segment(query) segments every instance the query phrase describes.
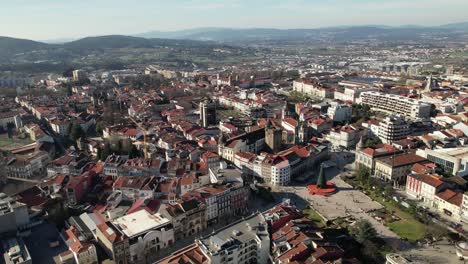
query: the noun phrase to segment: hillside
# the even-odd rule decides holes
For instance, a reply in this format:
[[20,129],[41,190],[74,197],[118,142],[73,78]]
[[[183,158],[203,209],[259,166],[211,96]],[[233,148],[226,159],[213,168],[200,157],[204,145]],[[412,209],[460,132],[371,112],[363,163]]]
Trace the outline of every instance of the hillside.
[[201,66],[212,61],[219,62],[224,60],[240,58],[251,55],[250,49],[235,47],[218,43],[202,41],[176,39],[146,38],[118,35],[89,37],[61,44],[48,44],[29,40],[0,37],[0,55],[2,59],[0,63],[0,70],[35,70],[57,68],[61,69],[67,65],[101,67],[105,68],[109,65],[118,65],[135,64],[154,63],[178,66],[197,64]]
[[29,52],[40,49],[46,49],[50,47],[48,44],[43,43],[30,40],[5,37],[0,36],[0,57],[9,57],[13,55],[18,53]]

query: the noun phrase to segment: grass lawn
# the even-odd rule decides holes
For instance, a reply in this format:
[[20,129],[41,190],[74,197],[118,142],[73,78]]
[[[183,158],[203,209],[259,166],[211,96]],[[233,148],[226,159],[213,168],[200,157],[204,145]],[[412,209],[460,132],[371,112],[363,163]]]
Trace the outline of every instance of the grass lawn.
[[426,231],[426,227],[422,224],[418,222],[404,219],[406,220],[402,220],[387,224],[390,230],[394,232],[400,236],[400,237],[405,238],[412,242],[414,242],[423,238],[424,238]]
[[306,216],[307,218],[311,220],[316,224],[318,228],[324,228],[325,226],[324,220],[323,219],[314,209],[310,208],[308,209],[303,210],[303,212]]
[[389,229],[394,232],[399,236],[407,239],[412,242],[419,240],[424,238],[426,233],[426,225],[418,221],[413,215],[398,208],[398,207],[387,201],[383,201],[383,199],[372,194],[371,197],[378,202],[385,206],[387,210],[392,211],[399,217],[402,219],[385,225],[390,228]]

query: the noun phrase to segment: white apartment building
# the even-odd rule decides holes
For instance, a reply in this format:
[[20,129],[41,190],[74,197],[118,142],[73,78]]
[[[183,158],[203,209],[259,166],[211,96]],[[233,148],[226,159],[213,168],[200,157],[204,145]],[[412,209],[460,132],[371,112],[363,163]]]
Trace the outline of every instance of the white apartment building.
[[75,70],[72,72],[73,76],[73,80],[76,81],[84,81],[87,77],[87,75],[85,71],[81,70]]
[[271,184],[277,186],[281,186],[289,184],[291,175],[291,168],[288,160],[285,160],[271,166]]
[[384,112],[390,114],[397,114],[411,118],[415,119],[424,118],[428,118],[430,115],[431,107],[429,104],[423,103],[418,100],[409,98],[402,96],[373,91],[371,92],[365,92],[361,94],[361,102],[370,106],[373,110],[378,111]]
[[196,242],[205,255],[212,261],[210,263],[224,264],[233,263],[243,264],[256,263],[268,263],[270,252],[270,240],[268,230],[268,225],[264,217],[260,212],[247,218],[229,225],[224,228],[213,233],[209,236],[196,240]]
[[171,221],[158,213],[152,214],[145,210],[141,210],[118,218],[111,223],[122,233],[129,242],[129,255],[130,263],[146,263],[148,259],[157,252],[164,248],[171,246],[174,242],[174,232]]
[[345,104],[341,104],[337,102],[331,102],[329,107],[327,111],[327,115],[335,122],[346,122],[351,120],[352,116],[352,107],[349,105]]
[[398,140],[405,139],[410,133],[410,129],[409,124],[404,118],[400,116],[393,115],[386,118],[379,123],[378,130],[378,136],[383,143],[391,143]]
[[335,149],[346,148],[344,149],[349,149],[352,147],[354,147],[359,140],[359,131],[355,128],[351,126],[342,126],[344,127],[339,127],[331,130],[329,134],[327,136],[326,134],[326,139],[330,142]]
[[301,81],[294,81],[293,84],[293,90],[302,93],[310,95],[314,97],[323,98],[333,98],[334,92],[334,90],[329,88],[324,87],[320,87],[320,86],[308,81],[304,80],[299,80]]
[[3,193],[0,193],[0,234],[8,232],[16,232],[19,227],[29,224],[29,215],[27,205],[13,200],[12,198]]
[[[334,94],[334,99],[340,100],[343,101],[349,101],[355,103],[359,102],[360,95],[361,93],[371,91],[378,91],[378,88],[374,87],[369,87],[351,86],[347,86],[347,84],[343,91],[335,91]],[[339,85],[344,85],[344,83],[340,81]]]

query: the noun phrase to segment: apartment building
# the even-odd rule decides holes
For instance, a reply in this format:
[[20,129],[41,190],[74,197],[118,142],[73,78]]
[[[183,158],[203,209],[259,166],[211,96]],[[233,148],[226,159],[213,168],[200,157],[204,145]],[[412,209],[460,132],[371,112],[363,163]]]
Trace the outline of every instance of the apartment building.
[[252,263],[268,263],[270,252],[270,241],[267,222],[262,214],[258,213],[242,220],[231,224],[214,232],[208,236],[195,241],[205,255],[210,259],[212,263],[224,264],[231,263],[247,264]]
[[395,115],[387,117],[379,123],[378,130],[378,136],[383,143],[388,143],[390,144],[396,141],[407,138],[408,135],[410,135],[410,128],[409,124],[403,117]]
[[352,126],[346,125],[347,126],[337,127],[332,129],[328,135],[326,135],[326,139],[332,144],[335,149],[350,149],[354,147],[357,143],[358,142],[360,137],[360,133],[359,130]]
[[225,159],[229,161],[234,162],[234,155],[239,152],[250,152],[257,153],[265,147],[265,130],[262,128],[228,139],[222,134],[218,143],[218,154]]
[[351,120],[352,116],[352,107],[349,105],[336,102],[331,102],[329,107],[327,110],[327,115],[335,122],[347,122]]
[[357,84],[347,81],[342,81],[337,84],[341,85],[346,87],[339,89],[338,90],[334,92],[334,99],[356,103],[358,102],[361,93],[371,91],[376,91],[380,90],[376,87],[370,87]]
[[427,118],[430,116],[431,109],[431,105],[418,101],[419,100],[409,98],[402,96],[391,94],[387,94],[380,92],[371,91],[369,92],[365,92],[361,94],[361,99],[362,103],[370,106],[373,110],[378,111],[384,112],[390,114],[397,114],[414,119]]
[[29,215],[27,205],[14,200],[10,197],[3,193],[0,193],[0,234],[8,233],[15,234],[18,229],[23,226],[29,224]]
[[[174,232],[172,222],[160,214],[152,214],[145,210],[141,210],[115,219],[111,224],[116,228],[109,230],[109,227],[98,227],[102,230],[97,233],[98,237],[98,241],[100,240],[106,244],[107,251],[111,253],[110,256],[115,256],[122,253],[116,251],[120,245],[124,255],[117,258],[128,261],[122,263],[151,263],[157,252],[164,248],[171,246],[174,242]],[[112,238],[116,232],[119,234],[115,236],[120,237],[120,241],[124,241],[124,244],[117,241],[117,245],[106,238],[106,234]],[[113,260],[117,263],[120,262]]]
[[174,234],[175,240],[183,239],[198,234],[202,231],[206,229],[207,225],[206,212],[206,205],[195,199],[191,199],[193,200],[183,201],[179,203],[175,203],[166,205],[165,210],[162,210],[162,214],[172,221],[173,226],[174,230]]

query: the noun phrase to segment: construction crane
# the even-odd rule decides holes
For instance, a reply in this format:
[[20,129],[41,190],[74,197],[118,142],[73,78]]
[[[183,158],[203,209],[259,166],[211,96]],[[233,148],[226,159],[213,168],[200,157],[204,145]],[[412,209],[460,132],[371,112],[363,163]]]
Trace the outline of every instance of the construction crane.
[[143,131],[144,137],[144,156],[145,158],[149,158],[149,155],[147,147],[147,135],[148,133],[146,129],[139,124],[136,120],[131,117],[128,118],[137,126],[137,127]]

